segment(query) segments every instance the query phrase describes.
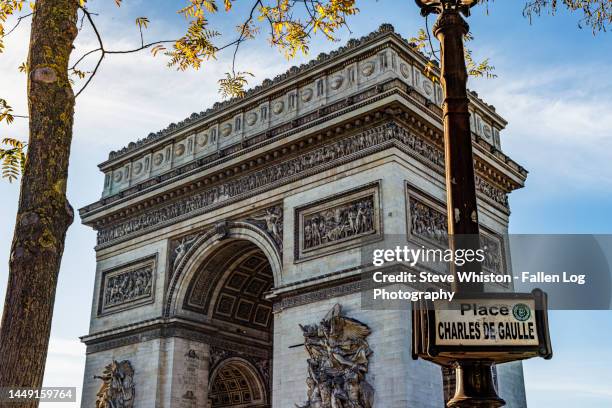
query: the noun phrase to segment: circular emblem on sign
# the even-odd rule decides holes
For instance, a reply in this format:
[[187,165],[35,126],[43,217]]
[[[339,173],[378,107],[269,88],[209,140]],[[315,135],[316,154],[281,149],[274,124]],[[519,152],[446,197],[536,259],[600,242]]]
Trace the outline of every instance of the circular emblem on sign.
[[513,316],[519,321],[525,321],[529,319],[531,315],[531,313],[530,309],[527,305],[522,303],[518,303],[512,308]]

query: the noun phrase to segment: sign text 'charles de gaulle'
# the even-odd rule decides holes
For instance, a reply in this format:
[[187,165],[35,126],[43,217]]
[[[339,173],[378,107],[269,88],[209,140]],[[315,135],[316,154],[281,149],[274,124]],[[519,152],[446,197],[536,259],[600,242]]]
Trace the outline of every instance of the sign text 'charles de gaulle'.
[[552,355],[549,337],[545,293],[539,290],[529,293],[504,293],[469,295],[460,296],[451,301],[424,301],[417,305],[413,311],[413,355],[446,365],[452,360],[485,358],[498,362],[518,360],[539,356],[549,359]]

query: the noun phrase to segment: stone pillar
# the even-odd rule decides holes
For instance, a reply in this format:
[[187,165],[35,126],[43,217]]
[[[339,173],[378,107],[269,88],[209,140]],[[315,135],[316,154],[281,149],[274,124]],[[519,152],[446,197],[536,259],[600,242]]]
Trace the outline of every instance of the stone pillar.
[[161,405],[182,408],[208,408],[209,348],[208,344],[176,337],[172,337],[164,340],[160,365],[160,382],[159,387]]

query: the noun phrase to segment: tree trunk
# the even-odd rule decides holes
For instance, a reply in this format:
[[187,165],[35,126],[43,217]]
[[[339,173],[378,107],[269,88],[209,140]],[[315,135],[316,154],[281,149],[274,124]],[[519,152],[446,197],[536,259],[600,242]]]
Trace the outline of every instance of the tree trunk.
[[[0,329],[0,387],[41,387],[49,339],[56,287],[66,232],[73,219],[73,211],[66,197],[66,186],[74,113],[74,95],[68,79],[68,62],[77,33],[77,18],[78,0],[37,0],[32,22],[28,61],[29,138],[27,160],[21,182],[21,189],[9,264],[9,279]],[[37,402],[18,405],[24,407],[37,407]]]

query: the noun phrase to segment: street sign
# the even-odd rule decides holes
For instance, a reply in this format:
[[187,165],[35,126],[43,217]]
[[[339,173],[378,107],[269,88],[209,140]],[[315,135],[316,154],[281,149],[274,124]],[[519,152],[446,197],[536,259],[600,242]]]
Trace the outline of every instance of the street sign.
[[525,359],[538,356],[548,359],[552,357],[548,328],[546,293],[536,289],[531,293],[485,293],[456,295],[453,301],[422,301],[413,308],[413,358],[420,357],[444,365],[450,365],[453,361],[469,359],[485,359],[498,363]]

